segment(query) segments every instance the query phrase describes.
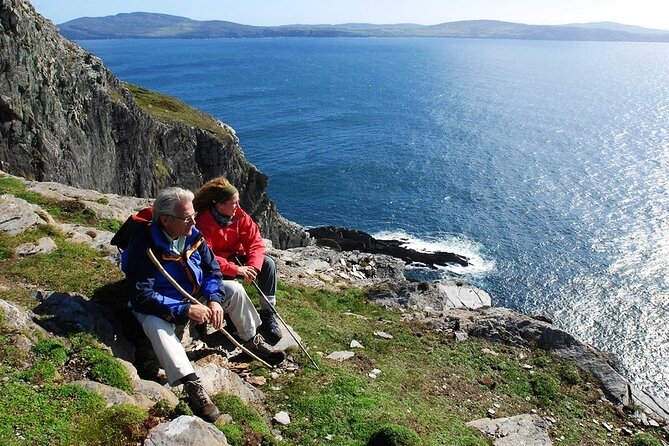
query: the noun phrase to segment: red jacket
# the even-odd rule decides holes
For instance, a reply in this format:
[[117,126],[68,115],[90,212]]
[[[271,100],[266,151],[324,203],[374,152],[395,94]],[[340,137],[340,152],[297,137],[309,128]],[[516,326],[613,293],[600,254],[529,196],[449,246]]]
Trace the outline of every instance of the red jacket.
[[221,271],[224,276],[233,277],[237,276],[238,267],[233,256],[246,256],[245,266],[251,266],[260,271],[264,262],[265,246],[258,226],[246,212],[238,207],[230,223],[222,228],[208,209],[199,213],[196,220],[196,225],[213,251],[220,266]]

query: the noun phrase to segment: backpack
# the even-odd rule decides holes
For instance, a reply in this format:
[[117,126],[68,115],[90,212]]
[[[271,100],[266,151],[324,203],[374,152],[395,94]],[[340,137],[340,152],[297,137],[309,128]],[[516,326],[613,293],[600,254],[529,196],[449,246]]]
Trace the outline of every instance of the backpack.
[[139,235],[144,234],[149,230],[152,220],[153,215],[151,207],[148,207],[129,217],[126,220],[117,231],[110,241],[111,245],[116,246],[118,250],[122,253],[135,238]]

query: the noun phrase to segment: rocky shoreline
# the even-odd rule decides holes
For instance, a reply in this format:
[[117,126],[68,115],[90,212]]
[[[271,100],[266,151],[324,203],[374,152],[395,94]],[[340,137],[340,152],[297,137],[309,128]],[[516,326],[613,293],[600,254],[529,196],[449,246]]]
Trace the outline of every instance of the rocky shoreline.
[[[282,250],[274,248],[268,240],[270,254],[276,258],[282,280],[295,285],[336,290],[354,287],[368,288],[370,301],[402,311],[403,317],[426,325],[438,332],[461,339],[479,337],[517,347],[531,349],[544,349],[572,362],[581,369],[597,378],[606,397],[614,404],[622,408],[633,408],[634,416],[647,426],[666,425],[669,421],[669,403],[629,383],[613,366],[607,355],[582,342],[545,320],[524,315],[508,309],[491,307],[491,297],[482,290],[462,282],[444,281],[427,283],[408,281],[404,275],[405,260],[387,255],[335,249],[314,243],[308,246]],[[53,327],[75,324],[95,332],[102,327],[110,348],[132,369],[132,348],[120,342],[122,330],[117,321],[109,321],[96,303],[83,296],[38,292],[42,310],[53,320],[60,321]],[[45,210],[11,195],[1,195],[0,200],[0,231],[9,234],[18,234],[36,225],[48,224],[57,226],[73,241],[87,244],[102,251],[110,261],[116,261],[117,250],[108,243],[113,233],[93,228],[55,223]],[[100,217],[122,220],[150,203],[146,199],[125,197],[51,183],[35,182],[16,177],[11,177],[23,183],[27,190],[62,201],[77,201]],[[207,361],[205,353],[198,372],[216,379],[207,380],[211,392],[218,391],[220,383],[251,400],[258,393],[232,373]],[[6,319],[21,325],[43,318],[2,302],[3,311],[12,315]],[[29,255],[56,247],[46,240],[36,245],[18,247],[19,255]],[[164,391],[150,384],[141,383],[148,388],[145,403],[152,400],[151,395],[164,395]],[[122,399],[117,390],[105,389],[103,393],[112,401]],[[204,348],[195,335],[190,342],[190,349]],[[86,383],[90,387],[102,392],[99,383]],[[10,176],[0,172],[0,178]]]

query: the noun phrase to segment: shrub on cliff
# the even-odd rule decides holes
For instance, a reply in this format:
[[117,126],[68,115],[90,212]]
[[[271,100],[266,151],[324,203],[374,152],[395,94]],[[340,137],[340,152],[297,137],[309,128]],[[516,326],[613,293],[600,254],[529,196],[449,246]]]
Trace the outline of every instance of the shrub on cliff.
[[419,446],[422,444],[420,439],[414,431],[404,426],[394,424],[385,426],[374,433],[367,443],[367,446]]

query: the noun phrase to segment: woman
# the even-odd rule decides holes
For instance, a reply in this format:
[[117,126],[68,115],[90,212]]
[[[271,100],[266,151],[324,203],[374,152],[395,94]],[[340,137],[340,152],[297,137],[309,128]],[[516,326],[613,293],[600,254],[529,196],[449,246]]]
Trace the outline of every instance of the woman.
[[192,204],[197,213],[196,225],[213,251],[220,266],[222,274],[227,277],[240,278],[247,284],[255,280],[267,300],[261,298],[260,303],[261,330],[270,343],[275,344],[282,338],[282,331],[276,321],[273,308],[276,302],[276,268],[274,260],[265,253],[265,245],[258,226],[253,220],[239,205],[239,192],[225,177],[218,177],[206,182],[196,193]]

